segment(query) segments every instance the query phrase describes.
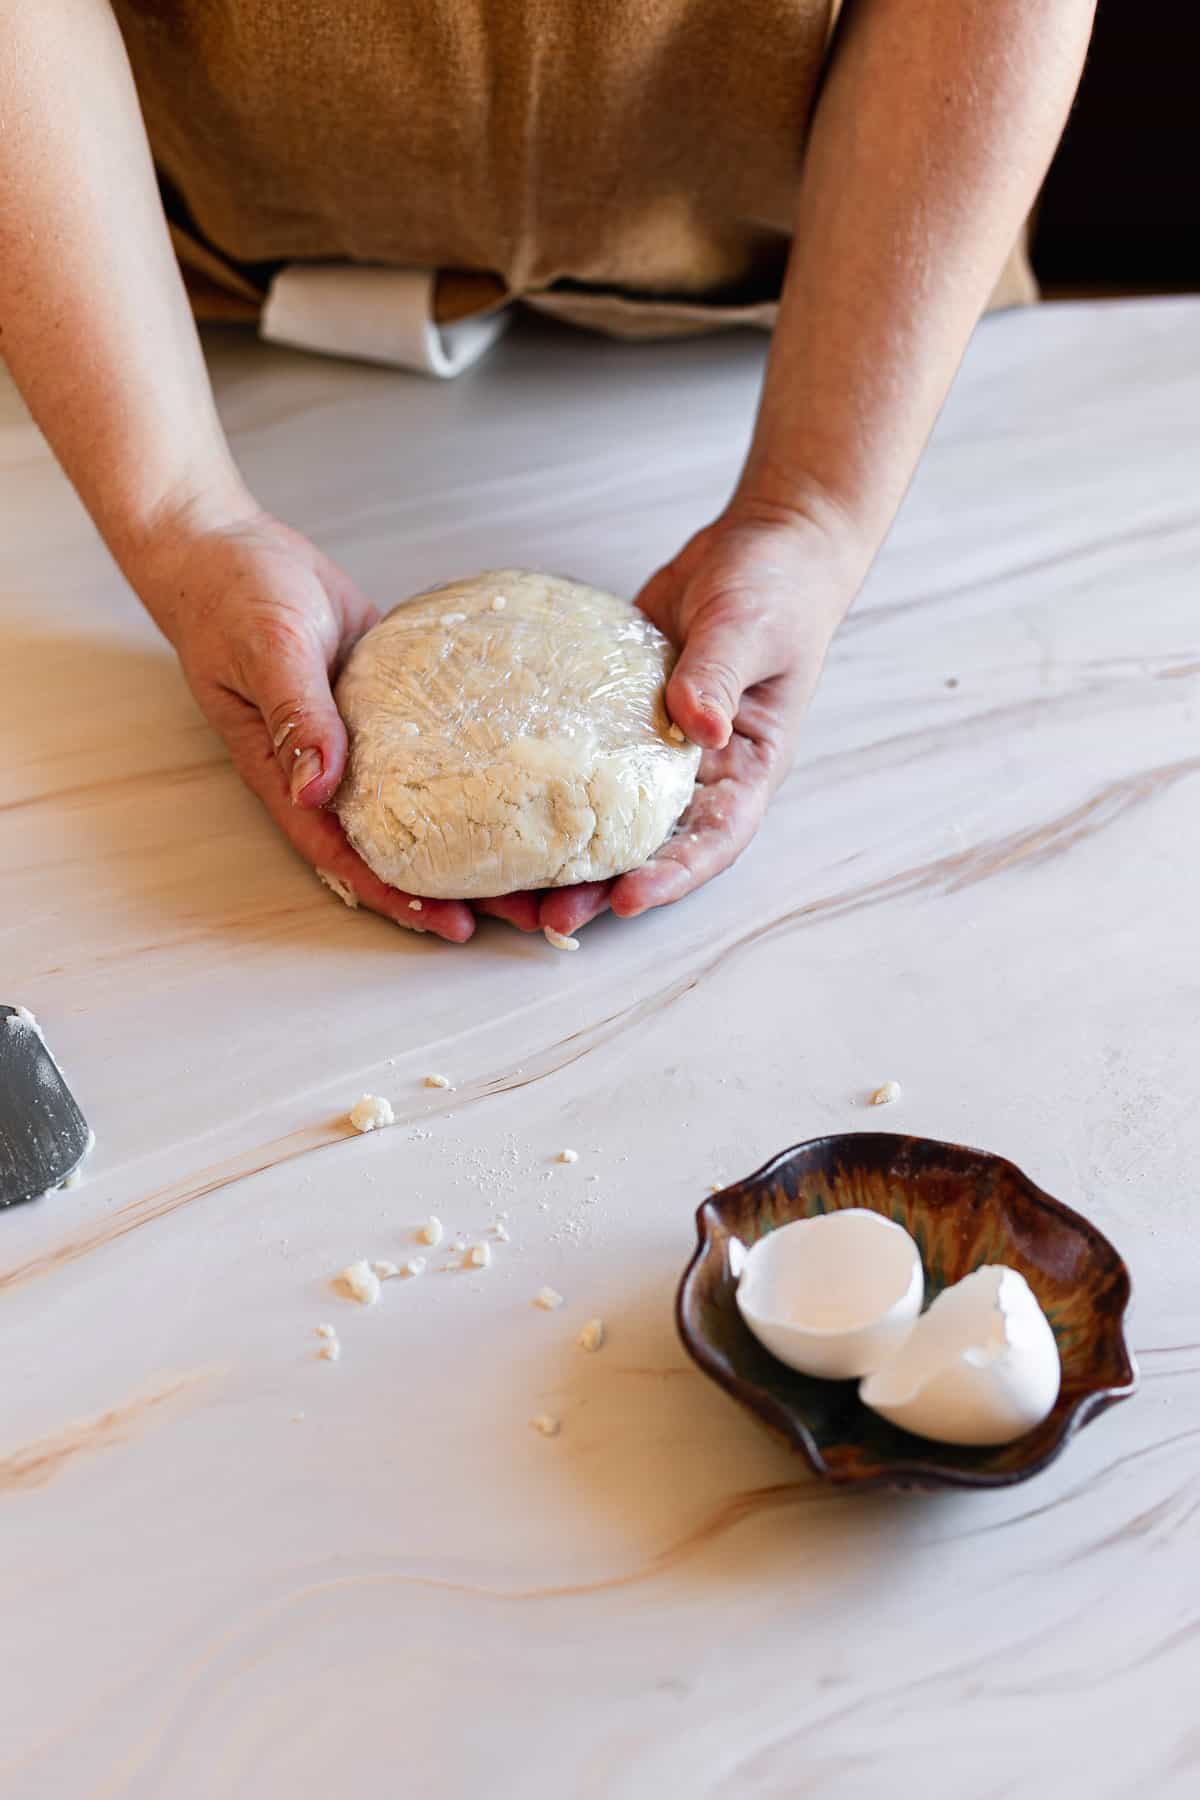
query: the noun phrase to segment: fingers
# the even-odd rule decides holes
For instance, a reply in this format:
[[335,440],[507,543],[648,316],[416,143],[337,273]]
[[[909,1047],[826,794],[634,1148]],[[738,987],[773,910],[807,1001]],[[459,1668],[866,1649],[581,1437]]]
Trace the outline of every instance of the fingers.
[[724,600],[701,608],[688,626],[679,658],[667,687],[666,700],[672,718],[692,741],[707,749],[719,749],[728,744],[747,689],[778,672],[780,662],[775,635],[762,616],[751,607]]
[[473,901],[475,913],[502,920],[525,932],[535,932],[539,930],[539,910],[540,894],[532,891],[524,891],[509,895]]
[[674,612],[683,584],[678,565],[682,559],[677,558],[675,562],[661,567],[646,583],[637,595],[634,604],[667,636],[673,636]]
[[807,671],[762,683],[746,694],[737,719],[737,729],[725,746],[705,752],[693,798],[671,837],[644,867],[620,878],[611,890],[610,905],[617,916],[630,917],[680,898],[727,869],[747,847],[761,823],[773,793],[792,764],[809,686]]
[[611,881],[580,884],[547,892],[541,900],[539,924],[542,929],[551,929],[565,936],[570,936],[608,909],[610,892],[613,886]]
[[297,809],[281,798],[277,821],[299,854],[326,878],[333,877],[341,891],[348,891],[360,904],[410,931],[431,933],[453,943],[464,943],[474,934],[475,922],[469,907],[461,902],[415,898],[381,882],[351,848],[336,818],[331,814]]
[[334,794],[344,771],[347,749],[346,732],[330,691],[326,652],[316,632],[303,618],[269,616],[257,622],[239,651],[239,669],[246,696],[259,710],[291,804],[304,810],[323,806]]
[[708,784],[698,785],[693,799],[674,834],[645,866],[620,878],[613,887],[609,902],[617,916],[630,917],[680,898],[727,869],[749,844],[763,818],[771,792],[770,770],[766,758],[750,758],[737,778],[726,775]]
[[252,704],[227,694],[224,706],[214,720],[229,746],[236,768],[303,859],[336,883],[360,904],[409,930],[432,933],[454,943],[466,942],[475,932],[475,918],[464,902],[414,898],[380,881],[350,846],[337,818],[331,813],[295,805],[279,761],[265,733],[262,719]]
[[475,913],[500,919],[525,932],[535,932],[548,928],[569,936],[607,909],[610,882],[596,882],[542,892],[522,892],[507,896],[473,902]]

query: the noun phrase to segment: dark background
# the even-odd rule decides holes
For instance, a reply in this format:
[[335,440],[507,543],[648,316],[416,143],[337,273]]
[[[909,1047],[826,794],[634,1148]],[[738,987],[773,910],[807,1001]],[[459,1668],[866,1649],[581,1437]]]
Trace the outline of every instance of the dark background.
[[1091,49],[1076,103],[1037,209],[1031,249],[1034,266],[1045,293],[1200,290],[1200,0],[1100,0]]

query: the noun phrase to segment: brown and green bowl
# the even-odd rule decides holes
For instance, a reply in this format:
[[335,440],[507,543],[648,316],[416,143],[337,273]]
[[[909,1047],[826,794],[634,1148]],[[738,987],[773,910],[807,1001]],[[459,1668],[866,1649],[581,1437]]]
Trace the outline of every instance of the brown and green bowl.
[[[1135,1391],[1138,1376],[1122,1330],[1130,1293],[1129,1270],[1115,1249],[1088,1221],[1040,1189],[1012,1163],[993,1154],[953,1144],[886,1133],[851,1133],[815,1139],[786,1150],[752,1175],[716,1194],[697,1210],[699,1244],[677,1291],[677,1320],[683,1343],[700,1368],[804,1455],[815,1472],[837,1485],[867,1488],[991,1488],[1022,1481],[1046,1468],[1080,1427]],[[748,1247],[779,1225],[847,1207],[866,1207],[905,1226],[919,1247],[926,1274],[926,1300],[984,1263],[1006,1263],[1023,1273],[1055,1331],[1062,1367],[1062,1391],[1044,1424],[1012,1443],[999,1447],[965,1448],[934,1443],[895,1428],[858,1401],[856,1382],[830,1382],[801,1375],[775,1359],[751,1334],[738,1312],[728,1250],[732,1238]]]

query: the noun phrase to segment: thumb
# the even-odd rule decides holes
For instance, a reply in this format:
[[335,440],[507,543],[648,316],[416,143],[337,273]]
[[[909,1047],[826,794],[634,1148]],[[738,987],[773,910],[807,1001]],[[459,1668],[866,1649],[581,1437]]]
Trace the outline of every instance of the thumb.
[[347,734],[332,697],[326,656],[316,633],[287,620],[260,629],[242,658],[247,698],[259,709],[294,805],[309,809],[323,806],[332,796],[342,778],[347,754]]
[[667,687],[666,697],[669,713],[691,741],[707,749],[719,749],[728,744],[744,691],[774,672],[763,622],[752,614],[716,610],[699,612],[688,629],[683,648]]

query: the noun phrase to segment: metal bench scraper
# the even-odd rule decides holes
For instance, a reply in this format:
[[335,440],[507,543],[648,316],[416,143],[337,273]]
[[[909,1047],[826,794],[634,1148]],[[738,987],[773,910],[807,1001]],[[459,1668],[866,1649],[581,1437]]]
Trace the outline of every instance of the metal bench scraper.
[[36,1198],[63,1184],[81,1164],[93,1143],[88,1125],[45,1043],[35,1018],[23,1008],[0,1005],[0,1209]]

